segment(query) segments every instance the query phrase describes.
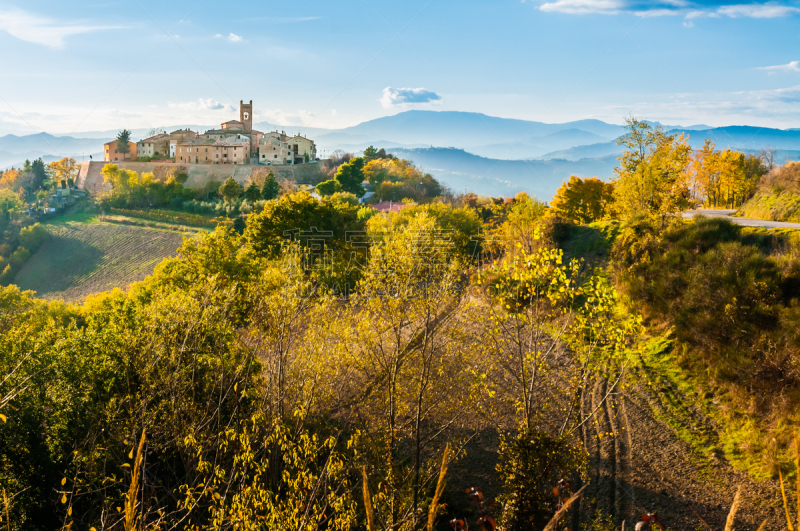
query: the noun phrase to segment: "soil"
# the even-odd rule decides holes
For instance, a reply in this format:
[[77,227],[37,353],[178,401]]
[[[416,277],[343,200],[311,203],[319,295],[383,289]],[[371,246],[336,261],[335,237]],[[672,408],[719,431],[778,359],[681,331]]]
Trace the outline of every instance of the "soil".
[[[598,511],[613,515],[619,529],[624,519],[627,529],[632,529],[642,514],[657,512],[663,524],[673,530],[723,529],[737,489],[742,486],[742,502],[737,513],[735,530],[756,530],[766,518],[768,530],[779,530],[785,527],[779,489],[774,482],[755,481],[745,473],[736,470],[722,457],[702,455],[677,436],[673,429],[661,420],[669,415],[658,394],[646,385],[646,369],[636,368],[636,384],[618,393],[613,393],[597,413],[594,422],[585,424],[582,435],[590,458],[590,482],[580,503],[580,520],[585,522]],[[584,399],[584,409],[595,408],[608,389],[608,383],[599,379]],[[699,426],[709,426],[712,422],[696,411],[692,411],[692,422]]]

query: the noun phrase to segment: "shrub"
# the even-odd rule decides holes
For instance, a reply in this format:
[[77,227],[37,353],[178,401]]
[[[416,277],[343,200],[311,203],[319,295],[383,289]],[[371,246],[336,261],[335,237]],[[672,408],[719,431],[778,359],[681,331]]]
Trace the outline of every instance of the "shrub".
[[19,238],[20,246],[30,250],[34,254],[44,242],[48,239],[49,235],[48,231],[38,223],[31,226],[27,227],[21,229]]
[[564,438],[554,437],[542,431],[532,431],[513,437],[507,435],[501,438],[498,471],[504,484],[504,494],[501,500],[505,503],[501,520],[504,529],[508,531],[527,531],[531,529],[543,529],[554,515],[558,499],[553,493],[553,489],[561,479],[568,480],[575,487],[585,476],[586,464],[585,453],[578,447],[572,444]]

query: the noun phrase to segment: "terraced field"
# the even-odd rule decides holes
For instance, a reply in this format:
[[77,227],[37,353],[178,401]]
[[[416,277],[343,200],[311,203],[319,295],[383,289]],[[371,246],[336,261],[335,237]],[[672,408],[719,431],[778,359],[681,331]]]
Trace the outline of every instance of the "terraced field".
[[76,301],[88,295],[128,285],[133,282],[142,280],[153,272],[155,266],[165,258],[174,256],[183,239],[183,235],[175,232],[100,222],[71,221],[45,225],[52,236],[29,260],[16,276],[15,282],[21,289],[37,291],[39,297],[47,299],[62,299],[68,301]]

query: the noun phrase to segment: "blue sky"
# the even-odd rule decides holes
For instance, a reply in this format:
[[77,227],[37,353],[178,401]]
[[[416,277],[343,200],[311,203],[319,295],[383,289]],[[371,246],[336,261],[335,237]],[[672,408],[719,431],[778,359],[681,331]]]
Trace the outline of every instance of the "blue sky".
[[723,2],[596,0],[499,0],[309,1],[301,2],[189,0],[72,1],[0,1],[0,134],[46,131],[56,133],[187,124],[213,124],[236,116],[239,99],[254,100],[256,121],[338,128],[409,109],[457,110],[548,122],[593,118],[618,123],[630,113],[669,124],[800,126],[800,2]]

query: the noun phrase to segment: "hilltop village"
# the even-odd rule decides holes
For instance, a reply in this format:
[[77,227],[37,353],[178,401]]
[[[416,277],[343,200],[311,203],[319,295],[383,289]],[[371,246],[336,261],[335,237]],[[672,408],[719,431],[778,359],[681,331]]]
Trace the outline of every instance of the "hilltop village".
[[126,154],[120,152],[118,139],[104,144],[104,161],[109,162],[136,161],[159,161],[189,164],[278,165],[301,164],[317,160],[317,152],[315,142],[301,135],[288,136],[283,130],[266,133],[253,129],[252,125],[253,111],[253,104],[251,99],[249,103],[240,102],[239,120],[232,120],[222,123],[219,129],[213,129],[201,134],[187,129],[181,129],[168,133],[160,133],[141,140],[135,143],[129,141]]

